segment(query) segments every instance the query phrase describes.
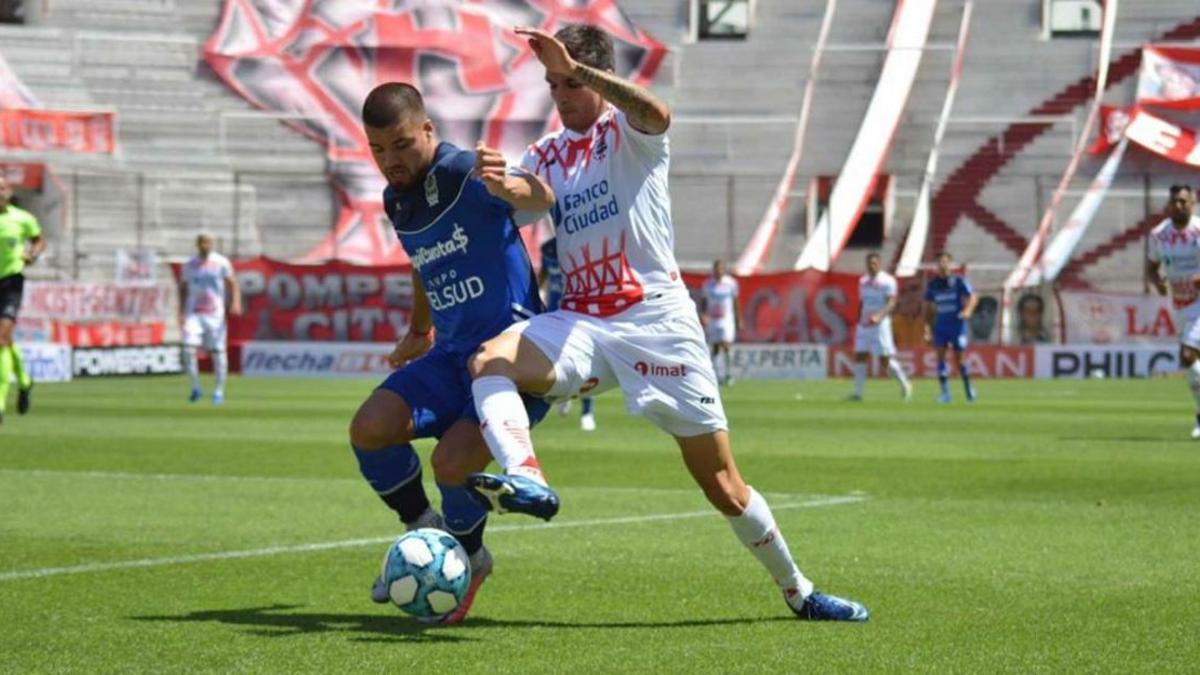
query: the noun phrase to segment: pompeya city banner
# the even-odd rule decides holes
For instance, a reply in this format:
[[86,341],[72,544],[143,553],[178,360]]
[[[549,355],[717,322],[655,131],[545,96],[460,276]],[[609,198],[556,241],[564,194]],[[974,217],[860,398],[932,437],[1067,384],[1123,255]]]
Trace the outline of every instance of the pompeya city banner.
[[316,262],[336,258],[363,264],[399,264],[407,261],[383,213],[380,196],[384,184],[373,164],[359,120],[362,101],[373,86],[386,81],[411,82],[421,90],[441,138],[467,148],[481,140],[516,160],[526,147],[558,123],[541,66],[512,26],[531,25],[553,32],[565,24],[586,22],[601,26],[615,39],[617,72],[644,84],[652,80],[668,50],[660,42],[630,22],[614,0],[510,0],[499,4],[451,0],[422,3],[310,2],[303,0],[226,0],[221,22],[205,46],[206,61],[229,86],[260,109],[301,116],[288,123],[328,148],[331,179],[342,205],[334,233],[297,262]]

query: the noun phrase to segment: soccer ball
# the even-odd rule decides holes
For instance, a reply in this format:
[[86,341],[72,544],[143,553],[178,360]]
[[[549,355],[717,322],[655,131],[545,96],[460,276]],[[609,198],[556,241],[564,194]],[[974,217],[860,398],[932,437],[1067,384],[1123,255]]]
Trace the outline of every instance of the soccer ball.
[[449,533],[434,528],[422,528],[406,533],[390,545],[383,561],[382,576],[392,602],[403,611],[420,619],[438,618],[456,609],[466,593],[471,579],[469,558],[460,543]]

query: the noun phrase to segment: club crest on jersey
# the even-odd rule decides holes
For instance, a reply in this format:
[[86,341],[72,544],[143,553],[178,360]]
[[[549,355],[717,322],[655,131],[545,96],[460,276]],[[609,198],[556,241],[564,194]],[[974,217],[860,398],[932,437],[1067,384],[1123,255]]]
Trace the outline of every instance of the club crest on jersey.
[[424,186],[426,199],[429,206],[432,207],[436,206],[439,202],[439,195],[437,181],[433,172],[430,172],[427,176]]

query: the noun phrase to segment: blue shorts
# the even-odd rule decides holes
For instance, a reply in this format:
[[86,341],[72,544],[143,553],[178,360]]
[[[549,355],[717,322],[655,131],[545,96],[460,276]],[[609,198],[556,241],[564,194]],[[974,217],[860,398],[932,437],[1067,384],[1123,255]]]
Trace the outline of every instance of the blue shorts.
[[[436,348],[389,375],[379,387],[397,394],[405,400],[412,412],[414,428],[413,438],[440,438],[457,421],[465,418],[478,423],[471,388],[471,380],[466,364],[469,355],[456,354]],[[540,422],[550,407],[541,397],[522,394],[532,427]]]
[[951,347],[957,352],[964,352],[967,346],[967,334],[965,326],[963,328],[941,329],[935,328],[932,335],[932,343],[935,348],[946,347]]

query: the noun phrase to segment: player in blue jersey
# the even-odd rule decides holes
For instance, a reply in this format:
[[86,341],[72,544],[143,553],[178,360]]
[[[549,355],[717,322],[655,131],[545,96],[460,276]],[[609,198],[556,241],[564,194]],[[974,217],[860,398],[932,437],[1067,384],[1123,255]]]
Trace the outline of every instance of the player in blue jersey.
[[[552,237],[540,246],[542,263],[539,281],[545,299],[546,311],[554,311],[558,309],[564,292],[564,279],[557,253],[556,239]],[[585,431],[596,431],[596,423],[594,413],[594,399],[590,396],[580,396],[581,406],[580,428]],[[565,398],[559,404],[559,413],[564,416],[569,414],[572,398]]]
[[[350,440],[363,477],[409,529],[435,527],[449,531],[462,543],[471,559],[473,582],[460,607],[441,621],[454,624],[464,619],[480,584],[491,573],[492,559],[482,540],[487,513],[464,488],[467,475],[485,468],[491,457],[480,433],[466,362],[482,342],[542,310],[536,279],[514,218],[515,212],[545,212],[555,201],[550,189],[538,178],[526,173],[476,172],[477,155],[496,154],[491,150],[466,151],[438,141],[419,92],[409,85],[389,82],[374,89],[363,104],[362,119],[374,159],[389,184],[383,193],[384,207],[413,266],[414,308],[409,333],[399,341],[389,360],[396,370],[360,406],[350,426]],[[438,438],[432,459],[445,519],[431,508],[422,485],[420,461],[410,443],[414,438]],[[531,419],[542,419],[548,405],[539,398],[526,397],[526,408]],[[371,593],[375,602],[388,602],[388,590],[378,579]]]
[[963,357],[967,346],[967,334],[970,318],[978,302],[978,298],[965,276],[952,273],[953,257],[944,251],[938,258],[939,275],[927,284],[924,298],[926,305],[926,338],[935,348],[937,355],[937,369],[941,390],[938,402],[949,403],[951,399],[948,382],[949,370],[946,357],[948,348],[952,348],[955,364],[961,375],[967,400],[972,403],[977,396],[970,379],[969,367]]

